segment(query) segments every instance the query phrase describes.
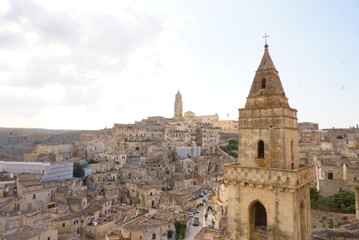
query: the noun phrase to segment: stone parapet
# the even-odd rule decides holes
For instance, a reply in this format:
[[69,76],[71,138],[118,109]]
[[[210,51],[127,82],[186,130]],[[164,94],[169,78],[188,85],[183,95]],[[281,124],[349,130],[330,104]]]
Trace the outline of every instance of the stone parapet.
[[308,184],[311,184],[314,179],[314,170],[313,166],[307,166],[292,170],[271,168],[251,167],[242,166],[238,163],[234,163],[230,164],[224,164],[224,178],[226,183],[233,182],[249,184],[253,184],[267,186],[277,187],[291,189],[297,189]]

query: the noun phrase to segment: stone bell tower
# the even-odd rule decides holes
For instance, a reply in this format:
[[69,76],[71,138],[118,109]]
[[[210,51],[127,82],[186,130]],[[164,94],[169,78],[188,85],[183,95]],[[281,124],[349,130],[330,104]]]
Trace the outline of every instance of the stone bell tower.
[[175,97],[174,108],[174,120],[181,120],[183,116],[183,109],[182,96],[179,91],[178,91]]
[[290,107],[277,71],[269,54],[268,47],[266,43],[263,57],[255,74],[245,107],[239,110],[238,157],[238,162],[224,165],[225,171],[225,181],[228,185],[228,232],[232,240],[265,240],[279,239],[311,240],[311,215],[309,190],[314,174],[312,166],[299,166],[298,134],[296,110]]

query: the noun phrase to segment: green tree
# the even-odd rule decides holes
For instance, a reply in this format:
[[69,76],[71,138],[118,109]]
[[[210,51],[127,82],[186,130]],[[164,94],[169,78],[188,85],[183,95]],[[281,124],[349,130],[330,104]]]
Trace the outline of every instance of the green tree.
[[310,190],[310,199],[311,205],[313,208],[317,207],[320,202],[322,199],[323,198],[319,193],[316,188],[311,187]]
[[231,139],[228,144],[228,146],[227,146],[229,150],[238,150],[238,141],[236,140]]
[[176,233],[176,240],[180,240],[184,239],[186,230],[186,224],[181,222],[176,221],[175,223]]
[[228,155],[229,155],[236,158],[238,157],[238,154],[236,152],[230,151],[229,150]]
[[310,188],[310,196],[311,206],[314,208],[319,208],[319,209],[323,207],[326,208],[339,209],[343,211],[351,213],[355,213],[355,194],[352,192],[344,191],[340,191],[337,193],[328,197],[325,197],[321,196],[319,192],[314,188]]
[[355,213],[355,195],[353,192],[343,191],[339,191],[339,192],[327,198],[325,198],[324,203],[327,206],[333,208],[338,208],[344,211],[352,213]]
[[84,171],[83,166],[79,163],[75,162],[73,166],[73,176],[76,177],[83,177],[84,175]]
[[99,162],[93,159],[92,158],[89,162],[88,160],[88,164],[94,164],[99,163]]
[[235,151],[238,151],[238,141],[233,139],[232,139],[228,142],[227,146],[220,146],[221,149],[229,155],[236,158],[238,157],[238,153]]

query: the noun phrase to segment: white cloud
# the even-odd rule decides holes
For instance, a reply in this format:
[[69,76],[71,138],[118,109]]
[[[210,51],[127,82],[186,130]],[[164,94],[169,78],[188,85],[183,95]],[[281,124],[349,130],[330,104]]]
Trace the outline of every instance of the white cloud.
[[[183,54],[179,49],[184,43],[179,36],[181,31],[188,27],[184,19],[175,16],[165,21],[159,18],[158,14],[165,14],[172,7],[157,7],[153,5],[148,7],[140,1],[105,1],[105,3],[75,1],[70,3],[54,1],[23,1],[15,0],[10,2],[9,9],[0,14],[0,20],[6,23],[6,27],[1,30],[0,34],[7,35],[9,40],[5,42],[0,39],[0,77],[0,88],[12,90],[0,99],[0,110],[4,110],[4,101],[16,105],[17,112],[7,111],[9,117],[0,119],[1,126],[25,126],[28,122],[28,127],[95,129],[112,126],[113,122],[133,122],[149,115],[161,115],[172,114],[173,96],[179,87],[177,83],[194,85],[193,78],[199,77],[196,68],[199,64],[196,57]],[[24,124],[24,119],[31,116],[31,120]],[[19,39],[11,42],[10,39]]]

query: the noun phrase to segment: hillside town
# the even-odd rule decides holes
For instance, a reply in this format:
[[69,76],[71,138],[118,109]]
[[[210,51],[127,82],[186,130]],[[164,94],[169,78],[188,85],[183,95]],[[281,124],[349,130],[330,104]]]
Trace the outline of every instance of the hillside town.
[[[115,123],[113,127],[95,131],[58,131],[30,129],[0,129],[0,240],[23,239],[72,240],[89,239],[100,240],[209,239],[325,239],[358,239],[357,224],[359,219],[358,202],[356,209],[357,214],[310,208],[309,187],[314,188],[325,198],[342,191],[355,192],[358,199],[359,161],[359,132],[358,125],[342,129],[320,129],[318,123],[302,122],[297,124],[296,110],[290,108],[281,85],[266,45],[265,52],[257,72],[245,108],[240,109],[240,120],[220,120],[217,113],[198,117],[193,111],[183,111],[184,106],[180,90],[174,96],[174,117],[153,116],[130,124]],[[291,226],[293,233],[283,230],[283,219],[291,220],[288,212],[296,213],[296,206],[301,209],[299,214],[303,221],[300,227]],[[276,204],[284,204],[280,209],[288,208],[287,215],[279,214],[276,229],[271,221],[271,207]],[[247,198],[256,191],[264,198],[252,204],[254,213],[249,213],[246,221]],[[284,130],[291,139],[289,151],[286,144],[280,141],[282,136],[280,130]],[[266,141],[279,141],[275,151],[268,152]],[[274,160],[281,150],[288,161],[278,163]],[[294,204],[282,203],[296,195],[303,201]],[[250,140],[257,141],[257,134],[261,136],[257,148],[250,149]],[[256,162],[244,162],[252,154],[257,155]],[[262,96],[268,97],[269,105],[262,101]],[[283,95],[279,96],[277,90],[283,91]],[[283,233],[279,238],[276,231]],[[260,133],[255,128],[263,128]],[[266,79],[260,74],[267,74]]]

